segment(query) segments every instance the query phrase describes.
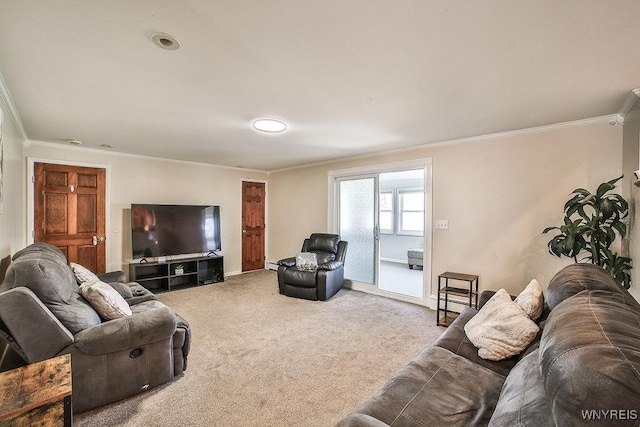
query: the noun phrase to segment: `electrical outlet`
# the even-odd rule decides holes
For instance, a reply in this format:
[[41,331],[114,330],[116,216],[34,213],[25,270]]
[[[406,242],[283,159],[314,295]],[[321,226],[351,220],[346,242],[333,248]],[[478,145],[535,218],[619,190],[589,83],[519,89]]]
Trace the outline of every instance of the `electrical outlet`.
[[448,220],[436,220],[436,229],[445,230],[449,229],[448,228]]

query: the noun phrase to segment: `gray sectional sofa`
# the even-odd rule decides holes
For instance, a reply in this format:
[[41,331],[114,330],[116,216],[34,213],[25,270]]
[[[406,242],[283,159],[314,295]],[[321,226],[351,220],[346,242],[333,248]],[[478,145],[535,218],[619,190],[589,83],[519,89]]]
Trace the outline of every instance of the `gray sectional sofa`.
[[[338,427],[369,426],[543,426],[640,425],[640,305],[601,268],[590,264],[574,264],[563,269],[552,279],[545,292],[546,307],[539,323],[541,333],[522,353],[504,360],[492,361],[479,358],[477,349],[465,335],[464,326],[477,312],[474,308],[466,308],[433,345],[427,348],[372,396],[338,423]],[[491,297],[491,293],[483,292],[481,305]]]
[[102,282],[107,282],[125,301],[132,313],[128,316],[110,320],[103,319],[90,303],[81,296],[79,286],[63,253],[54,246],[43,243],[36,243],[16,253],[0,288],[0,335],[27,364],[64,354],[71,354],[73,398],[73,412],[81,412],[126,398],[167,382],[183,373],[186,367],[191,341],[189,324],[147,290],[137,283],[125,283],[123,271],[99,276]]

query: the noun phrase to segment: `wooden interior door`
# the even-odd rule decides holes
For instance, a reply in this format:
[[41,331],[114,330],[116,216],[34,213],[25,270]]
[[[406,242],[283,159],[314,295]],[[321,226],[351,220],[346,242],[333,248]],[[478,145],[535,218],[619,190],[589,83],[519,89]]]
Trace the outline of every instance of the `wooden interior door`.
[[106,265],[105,252],[105,169],[41,163],[35,163],[34,192],[34,241],[52,243],[64,252],[69,262],[81,264],[97,274],[105,272]]
[[242,181],[242,271],[249,271],[265,268],[265,183]]

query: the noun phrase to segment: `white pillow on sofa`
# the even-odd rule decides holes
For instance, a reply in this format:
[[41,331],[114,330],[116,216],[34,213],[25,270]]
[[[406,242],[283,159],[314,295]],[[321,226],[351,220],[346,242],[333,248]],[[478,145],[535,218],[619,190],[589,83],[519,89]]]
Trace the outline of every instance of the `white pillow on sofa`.
[[95,282],[100,281],[98,276],[85,267],[72,261],[69,265],[72,270],[77,281],[79,285],[86,283],[91,283]]
[[470,341],[479,349],[478,354],[480,358],[496,361],[504,359],[519,353],[526,348],[528,344],[532,342],[539,330],[538,326],[532,321],[522,307],[513,301],[505,289],[500,289],[481,309],[478,313],[467,322],[464,328],[466,334]]
[[542,287],[536,279],[532,279],[525,289],[521,292],[515,300],[516,303],[521,306],[530,318],[531,320],[536,321],[542,313],[544,306],[544,299]]
[[133,315],[129,306],[122,296],[111,286],[101,281],[96,281],[89,283],[83,283],[80,287],[80,293],[105,320],[110,320]]

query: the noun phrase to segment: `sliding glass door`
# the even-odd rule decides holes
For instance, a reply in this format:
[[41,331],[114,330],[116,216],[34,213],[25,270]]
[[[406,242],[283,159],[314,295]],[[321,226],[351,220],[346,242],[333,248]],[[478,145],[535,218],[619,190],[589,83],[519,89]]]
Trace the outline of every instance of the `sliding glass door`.
[[329,172],[330,184],[330,228],[349,243],[345,265],[345,277],[350,283],[351,288],[385,295],[394,298],[427,304],[430,286],[431,206],[430,187],[431,165],[429,159],[400,165],[386,165],[380,169],[364,168]]
[[338,186],[338,228],[341,239],[348,241],[348,260],[345,264],[345,278],[367,284],[376,285],[377,236],[377,205],[378,179],[377,175],[363,176],[339,178],[337,182]]

